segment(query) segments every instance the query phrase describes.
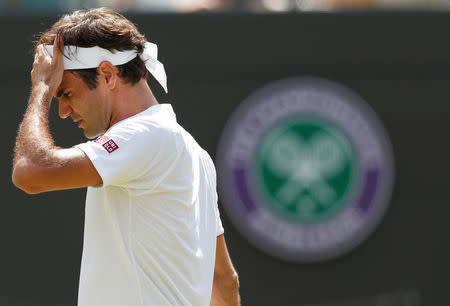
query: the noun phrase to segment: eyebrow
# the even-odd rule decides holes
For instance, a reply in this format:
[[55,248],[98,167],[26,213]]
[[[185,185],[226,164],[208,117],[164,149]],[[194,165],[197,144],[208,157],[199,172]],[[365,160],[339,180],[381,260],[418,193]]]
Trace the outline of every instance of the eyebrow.
[[56,95],[57,98],[61,97],[61,95],[65,92],[66,88],[63,88],[59,90]]

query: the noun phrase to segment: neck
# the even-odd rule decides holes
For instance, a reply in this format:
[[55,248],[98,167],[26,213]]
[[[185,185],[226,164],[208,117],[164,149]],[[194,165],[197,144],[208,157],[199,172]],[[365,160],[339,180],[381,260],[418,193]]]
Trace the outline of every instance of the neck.
[[111,126],[120,121],[137,114],[158,103],[156,99],[150,89],[145,79],[142,79],[137,83],[133,85],[121,83],[118,86],[115,91],[115,97],[113,107],[111,114],[111,118],[110,125]]

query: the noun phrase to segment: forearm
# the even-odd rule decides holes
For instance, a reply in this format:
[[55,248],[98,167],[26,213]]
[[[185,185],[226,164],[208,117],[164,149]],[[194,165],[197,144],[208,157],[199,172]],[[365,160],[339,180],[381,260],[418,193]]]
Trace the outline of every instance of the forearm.
[[12,181],[15,186],[30,194],[48,191],[93,186],[98,186],[102,184],[101,178],[89,159],[83,152],[77,149],[63,149],[56,147],[49,131],[48,119],[51,102],[62,82],[64,71],[62,55],[63,43],[61,35],[57,35],[55,40],[53,57],[48,53],[43,45],[38,45],[36,48],[33,66],[31,73],[32,89],[27,109],[22,122],[19,127],[14,152],[12,175]]
[[239,283],[237,273],[234,277],[226,280],[224,280],[218,277],[214,278],[212,294],[211,301],[211,306],[240,306],[241,302],[239,292]]
[[48,119],[49,110],[52,97],[52,91],[44,82],[32,87],[32,91],[26,112],[23,120],[19,127],[14,153],[14,160],[13,165],[15,166],[20,159],[25,159],[31,162],[43,165],[49,162],[49,155],[51,155],[55,146],[49,130]]

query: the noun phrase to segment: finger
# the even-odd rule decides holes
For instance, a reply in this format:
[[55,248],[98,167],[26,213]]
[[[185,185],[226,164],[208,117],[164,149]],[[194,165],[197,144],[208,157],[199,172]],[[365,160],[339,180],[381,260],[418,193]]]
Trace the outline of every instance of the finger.
[[41,44],[37,46],[35,52],[35,60],[43,56],[45,51],[44,49],[45,49],[43,45]]
[[59,37],[60,35],[60,39],[59,44],[62,50],[64,47],[64,39],[63,35],[60,34]]
[[57,59],[61,57],[62,55],[61,51],[63,47],[63,45],[62,38],[60,34],[57,34],[54,41],[53,48],[53,57]]

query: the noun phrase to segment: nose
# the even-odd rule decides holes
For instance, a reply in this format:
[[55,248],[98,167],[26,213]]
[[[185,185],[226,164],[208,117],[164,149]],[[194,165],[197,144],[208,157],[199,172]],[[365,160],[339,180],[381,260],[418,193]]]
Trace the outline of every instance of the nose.
[[68,117],[73,111],[73,109],[65,102],[60,99],[59,100],[59,114],[60,118],[64,119]]

